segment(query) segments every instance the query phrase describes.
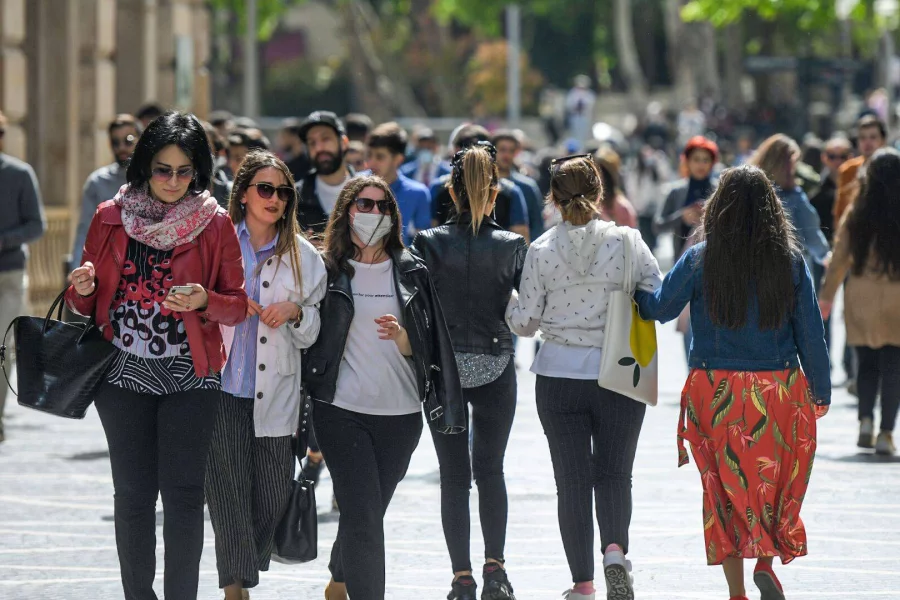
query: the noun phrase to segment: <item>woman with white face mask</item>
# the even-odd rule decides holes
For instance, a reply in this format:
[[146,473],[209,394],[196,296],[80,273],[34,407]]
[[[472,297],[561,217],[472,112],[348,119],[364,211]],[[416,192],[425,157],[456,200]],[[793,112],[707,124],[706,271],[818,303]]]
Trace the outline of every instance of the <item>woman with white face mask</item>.
[[319,444],[333,481],[336,500],[341,509],[338,535],[328,564],[333,577],[324,593],[328,600],[384,599],[385,575],[383,517],[396,487],[403,478],[422,432],[422,410],[430,426],[443,435],[464,432],[467,418],[452,344],[431,278],[425,266],[402,246],[400,213],[390,187],[379,177],[361,177],[348,182],[339,196],[326,231],[324,258],[328,276],[328,288],[320,309],[323,327],[315,344],[306,352],[303,362],[307,401],[313,400],[314,422]]

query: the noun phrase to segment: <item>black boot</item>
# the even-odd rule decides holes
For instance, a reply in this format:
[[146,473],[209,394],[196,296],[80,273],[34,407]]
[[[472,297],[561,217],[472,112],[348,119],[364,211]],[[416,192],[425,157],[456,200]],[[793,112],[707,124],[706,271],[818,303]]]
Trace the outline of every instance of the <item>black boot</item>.
[[477,600],[476,589],[477,591],[477,586],[473,576],[465,575],[456,579],[452,584],[452,588],[450,593],[447,597],[447,600]]
[[483,580],[484,586],[481,597],[482,600],[515,600],[513,589],[508,579],[505,569],[500,565],[496,563],[489,563],[484,565],[483,572]]

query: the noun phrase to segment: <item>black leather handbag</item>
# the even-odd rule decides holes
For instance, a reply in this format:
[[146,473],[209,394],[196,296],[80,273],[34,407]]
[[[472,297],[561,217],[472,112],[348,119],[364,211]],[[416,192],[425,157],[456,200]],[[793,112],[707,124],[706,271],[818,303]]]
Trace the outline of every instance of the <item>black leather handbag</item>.
[[[298,564],[312,561],[317,558],[317,507],[315,493],[315,483],[304,478],[301,469],[295,479],[291,481],[291,494],[289,500],[275,531],[274,540],[274,549],[271,557],[273,561],[285,564]],[[303,393],[304,404],[301,413],[301,421],[293,448],[297,462],[302,464],[302,459],[306,454],[311,400]]]
[[[92,317],[85,323],[68,323],[62,321],[64,290],[55,300],[45,318],[22,316],[15,318],[6,331],[0,351],[0,364],[9,387],[17,397],[20,405],[62,417],[76,419],[83,418],[105,376],[116,351],[115,347],[105,340]],[[14,333],[18,388],[18,393],[11,387],[6,367],[8,351],[6,343],[10,330]],[[51,318],[56,307],[56,319]]]

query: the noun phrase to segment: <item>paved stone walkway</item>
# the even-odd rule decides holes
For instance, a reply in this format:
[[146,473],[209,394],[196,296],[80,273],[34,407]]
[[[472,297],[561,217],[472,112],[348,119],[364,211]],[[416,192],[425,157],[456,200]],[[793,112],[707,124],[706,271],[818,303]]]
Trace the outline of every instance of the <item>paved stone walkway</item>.
[[[94,410],[81,422],[55,419],[14,405],[8,406],[7,442],[0,445],[0,600],[122,599],[112,521],[112,488],[104,435]],[[842,600],[900,599],[900,465],[859,452],[855,446],[856,422],[854,400],[839,388],[831,415],[821,421],[817,461],[804,512],[812,554],[779,571],[790,599]],[[632,530],[632,558],[638,599],[724,600],[727,595],[720,569],[706,567],[702,536],[699,477],[694,466],[676,469],[675,431],[679,393],[686,373],[680,336],[668,325],[660,329],[662,364],[660,406],[647,412],[634,478],[635,509]],[[527,343],[519,362],[519,405],[506,465],[511,508],[507,553],[508,566],[519,600],[557,599],[570,582],[557,526],[555,490],[549,456],[534,406],[534,377],[527,371],[531,347]],[[407,479],[401,483],[387,517],[387,597],[394,600],[444,599],[452,575],[440,525],[437,463],[427,432],[415,455]],[[330,513],[331,488],[326,475],[318,492],[321,514],[319,561],[299,566],[274,565],[252,596],[255,600],[320,598],[327,578],[327,554],[337,526]],[[212,532],[208,526],[202,563],[200,599],[222,598],[217,588]],[[473,563],[481,556],[481,541],[477,515],[473,515]],[[161,591],[163,558],[160,528],[158,587]]]

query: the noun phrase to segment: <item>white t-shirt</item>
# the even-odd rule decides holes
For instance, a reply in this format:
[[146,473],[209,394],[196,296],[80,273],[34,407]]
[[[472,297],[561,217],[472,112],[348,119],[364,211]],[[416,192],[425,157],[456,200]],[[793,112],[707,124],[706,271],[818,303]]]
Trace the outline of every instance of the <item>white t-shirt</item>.
[[389,260],[373,265],[350,261],[355,270],[351,285],[354,303],[354,313],[338,377],[334,405],[355,412],[372,415],[403,415],[417,413],[421,408],[412,360],[402,355],[394,341],[379,339],[376,318],[389,314],[395,315],[403,326],[402,312],[393,277],[393,263]]
[[330,215],[335,207],[338,197],[344,186],[351,178],[348,174],[345,179],[335,186],[330,185],[324,182],[320,176],[316,176],[316,193],[319,199],[321,205],[326,214]]

